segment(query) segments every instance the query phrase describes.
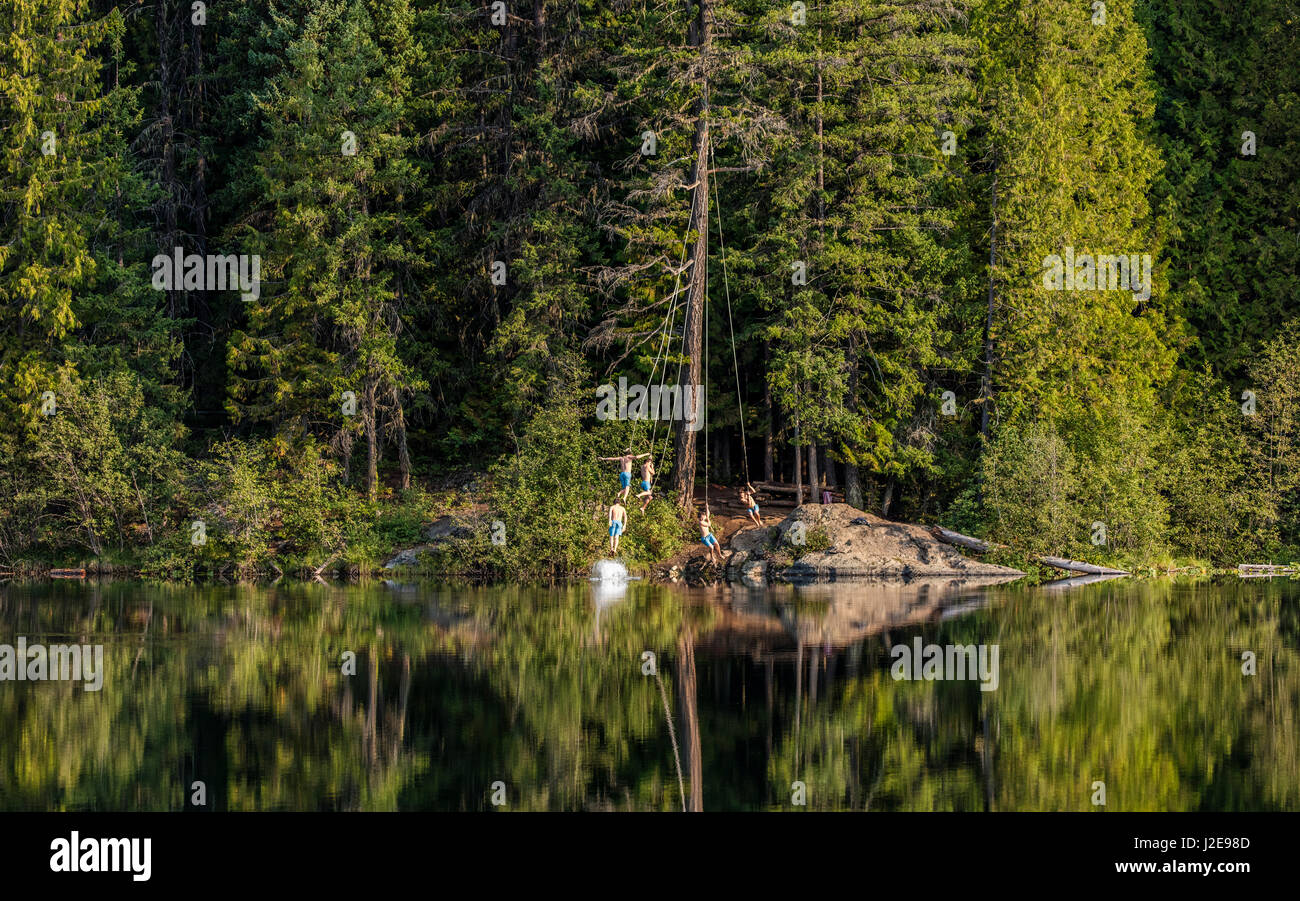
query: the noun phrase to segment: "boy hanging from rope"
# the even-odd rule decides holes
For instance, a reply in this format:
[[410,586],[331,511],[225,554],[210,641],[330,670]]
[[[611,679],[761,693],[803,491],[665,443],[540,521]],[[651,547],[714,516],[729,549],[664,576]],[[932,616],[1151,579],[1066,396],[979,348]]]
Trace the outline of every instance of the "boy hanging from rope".
[[650,457],[642,463],[642,477],[640,485],[641,490],[636,497],[640,499],[644,498],[640,510],[641,512],[645,512],[652,498],[652,485],[655,472],[653,457]]
[[753,523],[761,528],[762,522],[759,512],[759,506],[756,497],[755,488],[747,481],[746,485],[739,491],[741,503],[745,505],[749,517]]
[[600,461],[607,461],[618,462],[620,466],[620,493],[618,498],[622,501],[626,501],[630,490],[632,467],[634,460],[651,456],[650,452],[637,455],[633,455],[629,446],[621,456],[596,458]]
[[711,517],[707,505],[701,514],[698,521],[702,536],[701,541],[709,550],[710,563],[719,564],[723,561],[718,541],[711,531]]

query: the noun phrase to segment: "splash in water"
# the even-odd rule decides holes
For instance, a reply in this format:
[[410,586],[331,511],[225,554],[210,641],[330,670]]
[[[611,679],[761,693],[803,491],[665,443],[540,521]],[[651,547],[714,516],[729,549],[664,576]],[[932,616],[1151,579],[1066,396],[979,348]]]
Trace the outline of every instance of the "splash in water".
[[607,582],[626,582],[629,578],[628,571],[622,563],[614,560],[603,559],[597,561],[593,566],[591,576],[592,580]]

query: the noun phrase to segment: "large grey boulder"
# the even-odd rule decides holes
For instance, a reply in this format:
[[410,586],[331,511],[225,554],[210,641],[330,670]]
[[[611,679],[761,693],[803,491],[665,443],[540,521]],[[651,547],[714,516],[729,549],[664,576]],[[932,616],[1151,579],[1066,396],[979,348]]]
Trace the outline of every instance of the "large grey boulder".
[[472,527],[467,521],[451,515],[444,515],[435,521],[425,529],[424,538],[433,545],[452,539],[469,537],[472,533]]
[[808,504],[798,507],[774,528],[746,529],[732,537],[731,547],[745,567],[760,559],[769,562],[768,575],[774,580],[804,583],[812,581],[864,578],[910,579],[954,576],[977,577],[1020,577],[1023,572],[965,556],[956,548],[938,540],[923,526],[889,521],[844,504]]
[[427,543],[398,551],[383,567],[387,570],[416,567],[420,565],[421,554],[436,550],[447,543],[455,540],[471,537],[474,528],[470,522],[462,518],[450,515],[444,515],[425,528],[423,535]]

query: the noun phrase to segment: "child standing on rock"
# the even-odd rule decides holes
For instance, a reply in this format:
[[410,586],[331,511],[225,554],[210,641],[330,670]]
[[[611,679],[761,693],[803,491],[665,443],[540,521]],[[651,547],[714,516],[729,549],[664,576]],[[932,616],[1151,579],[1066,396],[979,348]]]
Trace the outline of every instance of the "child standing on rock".
[[757,526],[762,527],[762,522],[759,512],[759,506],[756,497],[755,490],[751,484],[747,482],[744,488],[740,489],[740,499],[746,508],[747,514],[752,522]]
[[700,516],[698,523],[701,530],[701,541],[709,550],[710,563],[719,564],[723,561],[718,541],[711,531],[711,517],[707,505]]

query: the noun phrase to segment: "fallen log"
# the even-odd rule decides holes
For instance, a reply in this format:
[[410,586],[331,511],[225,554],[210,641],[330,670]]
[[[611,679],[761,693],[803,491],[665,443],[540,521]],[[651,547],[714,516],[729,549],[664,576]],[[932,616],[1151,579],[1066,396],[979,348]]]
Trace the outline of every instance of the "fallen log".
[[931,534],[944,542],[980,553],[987,553],[996,548],[999,549],[1007,547],[1005,545],[995,544],[936,526],[930,529]]
[[327,560],[314,570],[312,574],[314,579],[320,581],[324,581],[321,577],[322,572],[337,558],[338,558],[341,552],[335,551]]
[[[1051,556],[1036,556],[1031,559],[1049,566],[1069,572],[1081,573],[1087,575],[1130,575],[1127,571]],[[987,553],[994,549],[1003,549],[1007,546],[985,541],[935,526],[929,531],[938,539],[950,544],[980,553]]]
[[51,569],[48,575],[52,578],[75,578],[82,579],[86,577],[86,570],[83,568],[75,569]]
[[1065,571],[1082,573],[1092,575],[1130,575],[1127,571],[1090,564],[1085,562],[1047,556],[1040,556],[1032,558],[1037,561]]
[[[755,482],[753,484],[758,493],[764,492],[775,495],[796,495],[797,487],[791,483]],[[814,496],[819,502],[823,488],[819,487],[815,488],[810,485],[804,485],[803,489],[806,496]],[[834,501],[843,502],[843,491],[837,488],[826,488],[830,492]]]
[[1293,565],[1253,564],[1240,563],[1237,568],[1238,575],[1244,578],[1257,577],[1285,576],[1300,575],[1300,569]]

